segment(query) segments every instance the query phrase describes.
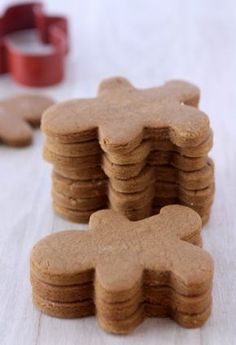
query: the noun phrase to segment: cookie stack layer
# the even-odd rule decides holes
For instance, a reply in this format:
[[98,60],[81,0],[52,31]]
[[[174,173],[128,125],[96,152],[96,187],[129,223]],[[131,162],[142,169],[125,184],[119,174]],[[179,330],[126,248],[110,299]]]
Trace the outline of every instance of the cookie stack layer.
[[199,327],[205,322],[210,314],[212,299],[211,299],[213,264],[211,257],[202,249],[197,246],[201,244],[200,232],[201,228],[201,220],[198,214],[189,208],[177,205],[171,205],[162,209],[159,215],[136,222],[131,222],[124,216],[111,210],[104,210],[94,213],[90,219],[88,231],[68,231],[56,233],[48,236],[37,243],[34,247],[31,254],[31,280],[33,291],[33,302],[41,311],[52,316],[68,318],[81,317],[96,314],[101,327],[109,332],[122,334],[130,332],[147,317],[170,317],[185,327]]
[[72,221],[77,222],[87,222],[91,214],[98,209],[106,208],[107,204],[107,178],[101,167],[101,163],[102,151],[99,144],[96,140],[85,142],[68,144],[59,141],[55,144],[48,136],[44,150],[44,157],[49,161],[54,163],[54,169],[52,175],[52,190],[53,204],[55,209],[59,214]]
[[214,168],[213,161],[208,158],[207,154],[212,145],[212,132],[204,143],[196,147],[180,148],[172,144],[166,140],[153,140],[155,144],[153,146],[150,140],[145,140],[136,148],[125,155],[119,154],[105,153],[102,167],[109,179],[108,188],[109,203],[110,207],[125,214],[129,219],[134,220],[141,219],[159,212],[160,207],[170,204],[178,203],[191,207],[199,213],[205,222],[207,221],[213,200],[214,192]]
[[159,212],[161,206],[177,203],[189,206],[198,212],[205,223],[208,219],[214,195],[214,165],[207,155],[213,144],[213,134],[210,128],[208,117],[197,109],[199,94],[198,88],[185,82],[176,81],[168,82],[162,87],[145,90],[137,90],[124,78],[114,78],[104,81],[100,86],[98,99],[76,100],[62,103],[51,108],[44,115],[42,128],[46,136],[44,148],[44,158],[53,164],[53,201],[55,210],[68,219],[78,222],[86,222],[94,211],[107,206],[126,215],[130,220],[138,220]]

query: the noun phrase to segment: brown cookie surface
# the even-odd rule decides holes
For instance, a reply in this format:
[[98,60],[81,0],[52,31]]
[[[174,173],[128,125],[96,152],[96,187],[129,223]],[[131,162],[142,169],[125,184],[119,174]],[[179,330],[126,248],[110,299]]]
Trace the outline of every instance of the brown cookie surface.
[[93,180],[96,179],[106,179],[106,176],[104,172],[101,168],[100,165],[98,165],[91,167],[78,167],[68,166],[54,165],[54,171],[60,175],[66,178],[74,180],[87,181]]
[[101,155],[99,154],[90,154],[79,157],[64,156],[59,154],[54,153],[54,152],[49,150],[46,146],[44,146],[43,153],[43,155],[44,159],[53,164],[63,167],[67,167],[69,166],[76,167],[80,168],[82,166],[83,168],[87,168],[94,167],[100,164],[101,160]]
[[40,125],[42,114],[46,109],[54,103],[52,99],[46,96],[40,95],[25,94],[11,97],[11,98],[0,101],[0,140],[4,143],[11,146],[25,146],[29,145],[32,141],[33,136],[33,132],[32,127],[36,127]]
[[110,160],[112,162],[119,165],[132,164],[139,163],[144,160],[149,156],[153,156],[152,151],[162,152],[163,155],[167,152],[173,156],[175,152],[184,157],[197,158],[206,156],[212,147],[213,143],[213,134],[211,130],[209,136],[203,143],[198,146],[194,147],[179,147],[173,144],[167,140],[158,140],[154,139],[151,143],[151,140],[143,140],[137,148],[128,153],[123,153],[125,152],[119,153],[113,152],[107,153],[107,156]]
[[52,194],[53,198],[53,201],[57,204],[62,206],[63,207],[68,208],[72,210],[76,210],[85,211],[94,210],[98,208],[106,207],[107,201],[107,199],[106,194],[97,195],[93,197],[86,198],[72,197],[54,190]]
[[76,209],[71,209],[60,204],[61,203],[58,204],[55,200],[53,203],[53,207],[56,213],[62,217],[63,218],[72,222],[79,223],[88,223],[90,216],[100,208],[97,205],[96,209],[92,210],[88,210],[84,211]]
[[74,197],[87,198],[92,198],[101,195],[106,195],[107,191],[107,179],[102,179],[80,180],[76,180],[64,177],[54,171],[52,177],[53,185],[53,189],[55,192],[62,193],[68,196]]
[[142,161],[138,163],[121,165],[113,163],[107,156],[108,155],[103,155],[102,164],[102,168],[108,177],[123,180],[127,180],[136,177],[140,174],[144,167],[148,166],[155,167],[159,168],[159,167],[168,165],[173,167],[181,171],[194,172],[203,169],[208,163],[208,157],[192,158],[182,156],[176,153],[172,154],[172,153],[162,151],[157,154],[149,157],[148,161]]
[[87,156],[89,152],[90,155],[97,154],[101,153],[101,148],[97,140],[92,140],[87,142],[77,143],[73,143],[67,144],[58,142],[50,137],[47,137],[45,141],[45,145],[48,149],[50,151],[56,154],[62,155],[68,157],[80,157]]
[[[109,182],[114,190],[124,193],[134,193],[142,191],[150,185],[154,184],[154,182],[165,185],[165,182],[174,183],[181,186],[186,189],[191,190],[198,190],[203,189],[207,187],[214,182],[214,166],[212,160],[208,160],[210,161],[201,169],[196,171],[187,172],[176,168],[169,165],[158,166],[154,167],[147,166],[136,176],[126,180],[120,179],[115,178],[112,174],[109,176]],[[109,174],[109,170],[105,171]]]
[[[172,205],[163,208],[160,214],[137,222],[128,221],[125,217],[111,210],[105,210],[94,213],[90,219],[88,231],[69,231],[52,234],[39,241],[31,251],[31,274],[34,278],[32,282],[34,302],[42,311],[54,316],[69,317],[78,317],[94,313],[93,304],[100,324],[105,330],[117,333],[126,333],[131,331],[147,316],[170,316],[183,326],[190,327],[200,326],[208,317],[211,309],[211,290],[213,270],[213,261],[207,252],[192,243],[200,243],[201,220],[197,213],[187,207],[176,205]],[[77,301],[68,304],[65,299],[73,300],[73,288],[81,293],[81,300],[77,297]],[[59,296],[64,290],[67,297],[54,303],[50,300]],[[89,288],[85,297],[84,284],[93,284],[94,290]],[[41,294],[39,280],[44,288]]]
[[[125,78],[116,77],[102,81],[96,98],[67,101],[52,107],[45,112],[42,124],[42,128],[46,136],[44,148],[44,158],[54,165],[54,170],[58,175],[53,178],[53,192],[62,194],[72,201],[76,206],[72,206],[70,202],[62,201],[61,197],[54,198],[54,205],[63,209],[63,214],[70,214],[70,218],[77,219],[76,212],[80,213],[82,210],[79,205],[81,199],[91,199],[101,194],[106,188],[107,206],[123,213],[133,220],[149,216],[154,212],[153,208],[160,207],[159,203],[165,205],[168,200],[174,200],[178,203],[201,208],[200,216],[204,216],[209,213],[214,193],[214,188],[207,188],[214,185],[214,167],[207,155],[213,144],[213,133],[207,116],[198,110],[199,90],[193,85],[184,81],[170,81],[159,87],[144,89],[138,89],[131,85]],[[89,183],[102,178],[107,179],[107,187],[96,186],[97,182]],[[97,209],[103,206],[98,202]],[[91,210],[86,206],[83,211]],[[96,209],[95,203],[91,206]],[[155,195],[158,200],[154,200]]]
[[156,181],[167,182],[174,182],[182,186],[186,189],[193,190],[198,190],[203,189],[207,187],[214,182],[214,162],[209,158],[207,164],[203,168],[196,171],[184,171],[168,165],[160,166],[155,167],[155,173]]
[[58,138],[62,142],[75,142],[92,140],[98,138],[104,151],[129,152],[139,145],[143,138],[152,138],[169,139],[172,143],[181,147],[192,146],[196,146],[203,142],[209,135],[209,124],[208,117],[196,108],[199,98],[199,90],[193,85],[183,81],[170,81],[160,87],[143,90],[137,89],[130,84],[126,79],[119,77],[104,80],[100,85],[98,97],[93,99],[83,99],[64,102],[54,106],[45,112],[42,123],[42,129],[48,136]]

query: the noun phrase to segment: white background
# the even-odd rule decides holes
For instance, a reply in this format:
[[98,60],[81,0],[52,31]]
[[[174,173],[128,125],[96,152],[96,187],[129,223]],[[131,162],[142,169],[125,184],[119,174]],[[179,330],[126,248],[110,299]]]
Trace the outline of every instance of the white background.
[[[188,345],[202,344],[206,345],[235,344],[236,330],[235,320],[236,314],[236,170],[236,148],[235,144],[236,128],[236,2],[227,0],[193,0],[177,1],[121,0],[47,0],[47,10],[68,15],[71,25],[71,52],[67,61],[67,79],[59,86],[39,90],[55,97],[57,101],[69,98],[95,95],[97,84],[103,78],[114,75],[122,75],[128,78],[138,87],[156,86],[171,78],[183,78],[195,83],[202,89],[201,107],[210,117],[215,134],[215,144],[211,155],[216,161],[216,197],[210,222],[203,232],[204,243],[215,259],[214,306],[212,315],[204,327],[194,330],[183,329],[170,320],[148,319],[129,336],[115,336],[109,335],[99,329],[93,317],[80,320],[62,320],[45,316],[35,309],[31,302],[31,290],[29,282],[28,261],[31,247],[37,240],[54,231],[80,227],[63,220],[53,214],[50,196],[50,166],[41,160],[42,138],[40,131],[36,132],[34,145],[25,149],[16,149],[0,146],[0,345],[30,345],[105,344]],[[16,84],[7,76],[0,76],[0,98],[29,90]],[[0,11],[10,1],[0,0]]]

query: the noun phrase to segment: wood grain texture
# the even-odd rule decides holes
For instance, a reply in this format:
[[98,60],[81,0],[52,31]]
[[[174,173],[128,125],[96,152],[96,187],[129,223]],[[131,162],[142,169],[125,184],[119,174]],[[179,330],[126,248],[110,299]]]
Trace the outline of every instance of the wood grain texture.
[[[0,345],[42,345],[91,344],[138,345],[144,343],[148,345],[200,345],[234,344],[236,333],[235,323],[236,307],[236,225],[235,208],[236,186],[235,170],[236,164],[236,104],[235,87],[236,65],[236,4],[234,0],[168,0],[164,1],[146,0],[66,0],[47,0],[47,10],[67,14],[71,22],[72,49],[67,64],[67,76],[65,82],[58,86],[38,90],[38,92],[45,92],[59,100],[75,97],[91,96],[95,94],[97,83],[103,78],[114,75],[124,75],[139,87],[145,87],[158,85],[168,79],[183,78],[195,83],[202,89],[201,109],[209,114],[215,134],[215,144],[212,155],[216,163],[216,196],[210,223],[206,226],[203,234],[205,246],[213,255],[216,268],[214,286],[214,309],[211,317],[205,326],[200,329],[188,330],[179,327],[173,321],[155,319],[147,320],[130,336],[114,336],[106,334],[97,327],[95,317],[79,320],[60,320],[43,315],[32,306],[28,262],[30,249],[37,240],[49,233],[65,229],[75,229],[79,227],[54,216],[51,206],[50,187],[50,166],[42,161],[42,137],[40,131],[36,133],[34,145],[25,149],[16,149],[0,146],[0,213],[1,217],[0,230]],[[17,85],[7,76],[0,76],[0,97],[10,96],[14,92],[21,92],[31,90]],[[1,0],[0,11],[9,1]]]

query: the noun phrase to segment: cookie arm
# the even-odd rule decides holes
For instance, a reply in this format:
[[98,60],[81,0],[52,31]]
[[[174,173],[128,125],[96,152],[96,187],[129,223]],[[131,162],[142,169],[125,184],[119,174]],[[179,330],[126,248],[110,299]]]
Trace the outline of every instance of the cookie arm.
[[202,221],[200,216],[195,211],[188,207],[180,205],[174,204],[162,207],[159,214],[143,220],[139,221],[139,223],[149,227],[152,231],[154,236],[157,228],[158,230],[159,228],[160,236],[165,238],[168,241],[173,239],[178,240],[180,239],[191,243],[198,244],[200,241],[200,236],[202,225]]
[[98,114],[102,113],[103,115],[104,111],[102,105],[98,104],[97,99],[74,99],[76,100],[66,101],[52,106],[44,112],[42,119],[42,124],[41,126],[44,133],[50,136],[63,138],[71,143],[72,142],[85,141],[94,139],[97,135],[97,128],[99,123],[98,118]]
[[171,97],[169,98],[173,100],[173,98],[182,103],[196,107],[197,107],[199,102],[200,96],[200,92],[199,88],[192,84],[182,80],[171,80],[163,85],[162,87],[162,91],[166,98]]
[[39,241],[32,249],[30,260],[31,273],[44,282],[57,285],[68,285],[86,283],[93,280],[94,258],[94,249],[90,231],[64,231],[50,235]]

